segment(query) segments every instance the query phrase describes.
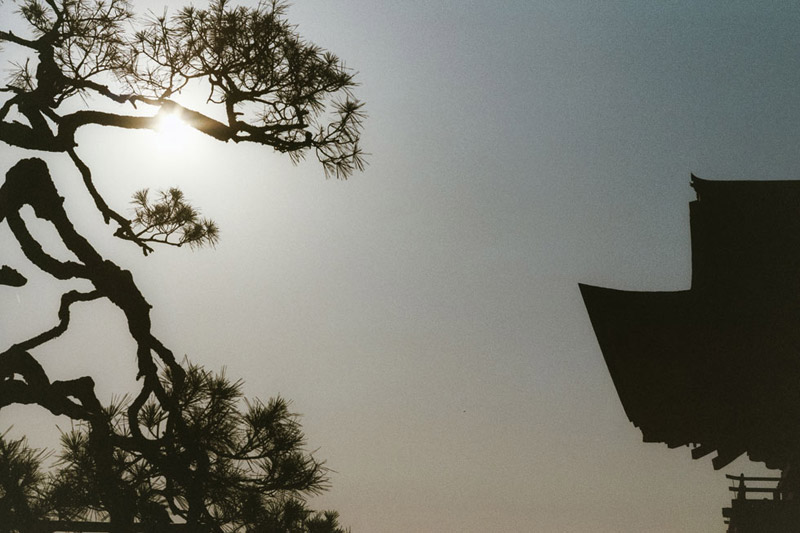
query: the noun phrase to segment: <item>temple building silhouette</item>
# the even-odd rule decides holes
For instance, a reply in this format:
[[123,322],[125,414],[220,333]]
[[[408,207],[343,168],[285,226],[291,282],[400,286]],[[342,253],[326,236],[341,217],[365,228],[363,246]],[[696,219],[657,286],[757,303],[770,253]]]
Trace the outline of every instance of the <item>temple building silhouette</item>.
[[645,292],[618,290],[581,284],[580,289],[603,355],[627,416],[642,432],[644,441],[666,443],[669,447],[692,446],[691,455],[695,460],[715,452],[712,463],[719,470],[746,452],[750,459],[782,472],[780,479],[732,477],[736,494],[732,507],[723,512],[729,520],[729,531],[800,531],[800,181],[709,181],[690,176],[697,199],[690,203],[692,277],[690,289],[671,292]]

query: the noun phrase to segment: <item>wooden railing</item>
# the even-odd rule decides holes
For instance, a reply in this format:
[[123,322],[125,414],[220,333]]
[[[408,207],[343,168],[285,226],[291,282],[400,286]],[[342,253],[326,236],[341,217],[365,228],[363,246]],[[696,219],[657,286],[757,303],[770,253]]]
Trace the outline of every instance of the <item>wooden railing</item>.
[[[781,491],[778,485],[781,480],[779,477],[747,477],[742,474],[738,476],[728,474],[725,477],[738,483],[729,487],[729,490],[737,493],[736,499],[746,499],[746,495],[750,493],[769,493],[773,495],[773,499],[777,500],[781,499]],[[772,484],[772,486],[754,485],[747,486],[747,483]]]

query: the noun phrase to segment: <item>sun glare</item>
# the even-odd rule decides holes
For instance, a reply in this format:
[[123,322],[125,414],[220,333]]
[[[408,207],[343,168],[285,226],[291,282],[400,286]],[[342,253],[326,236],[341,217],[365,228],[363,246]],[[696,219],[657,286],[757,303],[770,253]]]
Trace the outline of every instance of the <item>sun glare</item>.
[[164,113],[159,116],[156,130],[157,136],[157,140],[159,147],[167,151],[184,150],[187,148],[193,130],[182,120],[179,113],[175,112],[170,113]]

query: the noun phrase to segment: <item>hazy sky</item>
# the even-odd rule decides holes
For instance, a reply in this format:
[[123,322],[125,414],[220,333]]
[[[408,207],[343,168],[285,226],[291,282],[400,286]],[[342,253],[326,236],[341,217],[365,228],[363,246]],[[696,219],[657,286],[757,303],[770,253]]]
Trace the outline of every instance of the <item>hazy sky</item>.
[[[109,236],[65,157],[48,157],[57,182],[81,228],[105,254],[130,270],[153,307],[154,332],[177,353],[246,381],[247,394],[264,398],[281,393],[302,416],[310,447],[333,469],[331,491],[311,504],[338,509],[354,533],[463,532],[723,532],[721,510],[731,499],[724,473],[763,471],[743,459],[716,473],[709,458],[692,462],[689,449],[642,443],[640,432],[628,422],[606,369],[578,291],[577,282],[640,290],[687,289],[690,278],[688,207],[690,171],[705,179],[794,179],[800,177],[800,31],[800,6],[794,2],[694,1],[453,1],[298,0],[288,12],[304,36],[341,56],[357,73],[369,116],[364,139],[370,166],[346,182],[323,179],[322,168],[311,159],[297,166],[264,148],[221,144],[195,135],[175,146],[150,133],[93,129],[82,132],[80,149],[110,203],[122,211],[134,189],[177,186],[223,229],[217,250],[162,249],[148,258]],[[93,373],[104,400],[123,390],[136,390],[134,353],[120,313],[109,303],[74,306],[74,325],[60,342],[37,352],[54,378]],[[51,326],[63,286],[24,267],[31,286],[2,291],[0,335],[4,346]],[[44,429],[57,422],[30,408],[0,411],[0,425],[47,440]],[[0,229],[1,263],[25,265],[5,226]],[[3,147],[0,156],[3,170],[26,153]]]

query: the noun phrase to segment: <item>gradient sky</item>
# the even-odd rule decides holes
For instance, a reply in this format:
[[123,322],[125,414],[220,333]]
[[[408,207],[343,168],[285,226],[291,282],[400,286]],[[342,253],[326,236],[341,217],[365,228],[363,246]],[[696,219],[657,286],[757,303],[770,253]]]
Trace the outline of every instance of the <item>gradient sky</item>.
[[[363,144],[371,154],[367,170],[345,182],[324,179],[321,167],[310,159],[297,166],[265,148],[221,144],[194,134],[171,146],[154,133],[86,129],[80,147],[109,203],[123,211],[134,189],[177,186],[222,228],[222,240],[215,250],[160,249],[148,258],[109,236],[65,157],[46,158],[79,226],[103,252],[130,271],[153,306],[154,332],[176,353],[245,381],[248,396],[284,395],[302,416],[310,447],[333,469],[331,490],[311,504],[338,509],[354,533],[463,532],[723,532],[721,509],[731,499],[724,473],[761,473],[764,469],[743,459],[716,473],[709,458],[692,462],[689,449],[642,443],[640,432],[628,421],[606,369],[578,291],[578,282],[638,290],[687,289],[690,278],[688,208],[690,171],[705,179],[798,179],[800,113],[800,5],[794,2],[480,1],[297,0],[288,14],[304,36],[339,55],[357,74],[369,116]],[[102,398],[136,389],[134,353],[120,313],[109,303],[74,306],[74,324],[59,342],[37,352],[53,378],[94,374]],[[6,345],[52,325],[63,286],[27,268],[5,226],[0,229],[1,260],[31,275],[29,287],[3,289],[0,337]],[[55,421],[32,407],[0,411],[0,426],[47,444]],[[0,161],[3,170],[28,153],[2,147]]]

